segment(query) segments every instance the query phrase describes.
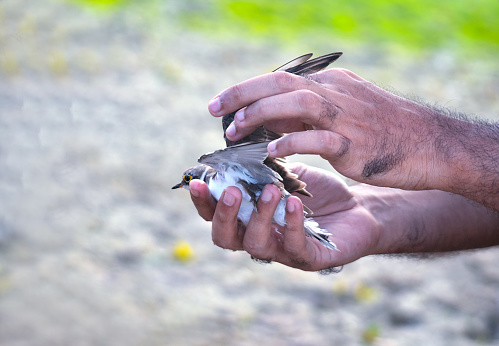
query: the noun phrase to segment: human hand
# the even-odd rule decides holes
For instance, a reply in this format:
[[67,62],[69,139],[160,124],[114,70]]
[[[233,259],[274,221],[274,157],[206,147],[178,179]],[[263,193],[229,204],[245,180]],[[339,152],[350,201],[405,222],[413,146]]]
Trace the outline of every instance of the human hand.
[[[241,200],[241,191],[235,187],[226,188],[218,204],[212,197],[206,184],[198,179],[190,182],[191,197],[199,213],[205,220],[212,221],[212,236],[215,244],[225,249],[244,250],[255,258],[282,263],[289,266],[311,271],[316,271],[346,264],[366,255],[376,253],[376,248],[380,236],[377,224],[373,217],[354,197],[346,185],[332,173],[299,164],[290,167],[307,185],[307,189],[314,197],[294,196],[288,197],[286,216],[287,225],[283,228],[272,223],[272,217],[280,197],[280,192],[274,185],[264,187],[272,193],[271,201],[259,200],[257,205],[258,213],[253,213],[250,222],[246,228],[238,223],[237,214]],[[332,233],[331,239],[341,251],[333,251],[326,248],[316,240],[306,236],[303,227],[303,208],[301,198],[308,207],[314,211],[313,218],[319,223],[320,227]]]
[[288,134],[270,144],[268,148],[270,156],[282,157],[294,154],[318,154],[330,162],[338,172],[352,179],[374,185],[397,187],[407,189],[444,189],[453,176],[448,170],[446,163],[452,150],[448,143],[443,143],[443,132],[452,126],[443,126],[443,122],[452,120],[431,109],[389,93],[349,71],[341,69],[331,69],[310,76],[306,78],[284,72],[276,72],[256,77],[228,88],[213,99],[209,106],[210,113],[215,116],[221,116],[241,108],[236,114],[234,123],[226,130],[228,138],[235,141],[244,137],[261,125],[275,132]]

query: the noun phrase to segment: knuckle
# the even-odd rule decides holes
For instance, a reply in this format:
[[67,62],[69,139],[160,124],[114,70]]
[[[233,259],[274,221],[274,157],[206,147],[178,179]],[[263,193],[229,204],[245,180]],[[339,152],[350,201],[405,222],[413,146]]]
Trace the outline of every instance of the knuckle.
[[254,256],[258,257],[261,251],[261,247],[259,245],[252,241],[247,241],[247,240],[243,242],[243,249],[250,254]]
[[243,122],[238,122],[237,125],[240,128],[246,128],[250,127],[251,128],[256,126],[260,119],[265,118],[267,112],[269,107],[263,107],[259,101],[257,101],[246,107],[245,111],[245,117]]
[[214,244],[222,248],[225,243],[224,239],[220,235],[218,231],[218,228],[213,225],[212,223],[212,240]]
[[239,248],[237,246],[232,239],[227,239],[224,237],[219,235],[217,231],[213,228],[212,231],[212,240],[215,245],[223,249],[236,250]]
[[298,150],[301,144],[297,141],[293,140],[293,136],[289,135],[288,135],[283,138],[279,144],[280,144],[282,148],[280,149],[288,153],[293,153],[293,154],[297,153]]
[[206,221],[212,221],[213,219],[213,213],[203,210],[198,210],[198,212],[199,216],[203,218]]
[[271,74],[274,85],[275,88],[281,90],[289,90],[294,84],[296,76],[290,73],[282,71],[278,71]]
[[321,75],[323,82],[328,83],[336,83],[340,80],[346,77],[346,72],[347,70],[340,68],[332,68],[334,69],[330,69],[323,72],[321,72]]
[[[380,89],[377,86],[367,81],[363,80],[357,80],[359,81],[354,81],[355,83],[353,84],[352,93],[354,95],[365,95],[368,93],[376,92]],[[373,97],[371,99],[379,100],[379,95],[377,99]]]
[[215,241],[214,239],[213,243],[217,246],[223,249],[232,250],[237,250],[237,247],[235,246],[230,242],[223,240],[219,240]]
[[328,131],[322,131],[319,137],[319,149],[323,156],[325,154],[330,154],[331,150],[335,147],[336,143],[336,140],[332,134]]
[[342,73],[340,68],[333,68],[331,69],[330,69],[320,72],[321,80],[325,82],[332,79],[335,79]]
[[363,79],[351,71],[347,69],[341,68],[334,68],[321,72],[321,76],[322,80],[326,83],[330,82],[335,84],[340,83],[343,81],[349,81],[354,80],[359,81],[363,81]]
[[310,112],[314,113],[318,110],[320,102],[321,97],[319,96],[315,93],[309,90],[300,90],[296,92],[297,103],[298,107],[303,111],[301,112]]
[[244,251],[257,258],[264,259],[270,258],[269,257],[267,251],[267,249],[260,243],[254,241],[250,241],[246,240],[244,241],[243,242],[243,247]]
[[221,96],[227,99],[225,100],[222,99],[222,103],[225,101],[233,102],[237,102],[236,103],[242,99],[244,94],[242,86],[238,84],[232,86]]
[[359,78],[356,74],[349,70],[344,68],[339,68],[335,69],[337,76],[344,78],[350,78],[357,79]]
[[217,235],[215,230],[213,228],[212,230],[212,240],[215,245],[219,247],[224,248],[225,242],[224,240]]
[[324,126],[331,125],[337,117],[339,113],[339,108],[329,100],[322,98],[320,104],[319,116],[322,121]]
[[350,140],[344,137],[342,139],[341,137],[341,142],[337,151],[336,150],[336,154],[337,158],[341,158],[345,156],[348,152],[352,143]]

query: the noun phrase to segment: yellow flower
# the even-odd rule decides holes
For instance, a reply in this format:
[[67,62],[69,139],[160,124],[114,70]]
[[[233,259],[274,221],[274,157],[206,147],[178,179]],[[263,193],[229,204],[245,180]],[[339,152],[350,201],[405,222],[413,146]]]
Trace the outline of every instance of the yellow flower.
[[354,296],[357,301],[367,303],[373,302],[377,300],[378,298],[378,293],[376,289],[367,285],[367,284],[363,283],[359,283],[355,286],[354,291]]
[[175,259],[181,262],[185,263],[191,261],[195,256],[194,251],[190,244],[188,242],[181,240],[183,241],[178,241],[175,245],[173,249],[173,255]]

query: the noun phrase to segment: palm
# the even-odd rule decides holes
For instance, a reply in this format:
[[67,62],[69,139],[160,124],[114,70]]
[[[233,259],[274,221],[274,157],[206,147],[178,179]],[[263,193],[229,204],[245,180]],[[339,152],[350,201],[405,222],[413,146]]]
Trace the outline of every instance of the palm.
[[369,250],[376,239],[375,224],[371,215],[362,207],[343,181],[330,172],[303,165],[297,165],[292,169],[307,185],[307,190],[312,193],[314,197],[300,197],[305,205],[313,211],[313,217],[321,227],[333,234],[330,238],[339,248],[340,252],[333,252],[315,242],[309,241],[309,251],[313,251],[316,262],[313,266],[326,267],[333,265],[340,265],[351,262],[363,256],[367,255]]
[[[358,201],[367,195],[368,189],[357,189],[357,194],[336,176],[329,172],[301,164],[296,164],[290,168],[307,184],[307,189],[314,197],[299,196],[302,200],[313,212],[313,218],[319,223],[320,227],[333,234],[330,239],[338,246],[340,251],[329,250],[317,241],[305,236],[303,226],[298,219],[284,228],[280,228],[278,232],[268,232],[273,212],[267,213],[266,219],[258,219],[265,213],[255,213],[252,217],[253,222],[245,229],[238,229],[237,217],[238,205],[230,207],[222,203],[216,203],[204,182],[193,180],[190,186],[197,191],[198,197],[191,196],[200,215],[207,220],[212,220],[212,234],[214,243],[220,247],[235,250],[245,250],[257,258],[274,260],[290,266],[306,270],[318,270],[346,264],[371,253],[378,237],[375,219]],[[240,190],[234,186],[232,193],[241,195]]]

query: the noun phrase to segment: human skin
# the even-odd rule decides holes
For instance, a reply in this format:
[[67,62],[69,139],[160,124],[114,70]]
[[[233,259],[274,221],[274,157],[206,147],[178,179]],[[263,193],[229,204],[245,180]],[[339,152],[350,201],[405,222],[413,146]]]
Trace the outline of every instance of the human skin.
[[372,185],[394,187],[409,190],[440,190],[462,195],[499,212],[499,123],[491,124],[473,122],[450,116],[445,112],[402,98],[382,89],[347,70],[341,69],[331,69],[307,77],[303,77],[283,72],[276,72],[253,78],[228,88],[215,97],[209,104],[209,110],[212,115],[219,116],[241,109],[236,113],[235,120],[226,133],[228,138],[235,141],[249,134],[258,126],[263,125],[270,130],[287,134],[268,145],[270,156],[283,157],[297,153],[304,154],[317,154],[329,161],[338,172],[354,180]]
[[[486,208],[459,195],[441,191],[412,191],[361,184],[349,187],[335,175],[326,171],[296,163],[291,169],[303,180],[314,197],[288,197],[286,217],[287,226],[281,227],[272,224],[272,216],[280,198],[280,191],[274,185],[268,185],[264,188],[269,194],[270,200],[259,199],[256,210],[246,229],[237,222],[237,214],[241,200],[241,191],[235,187],[227,187],[218,203],[213,199],[206,184],[198,179],[190,182],[191,197],[199,213],[205,220],[212,221],[212,237],[215,244],[225,249],[244,250],[255,258],[279,262],[285,265],[309,271],[322,270],[347,264],[367,255],[380,254],[434,252],[451,251],[499,245],[499,215]],[[314,239],[306,237],[303,227],[303,212],[302,201],[314,211],[313,217],[321,227],[332,233],[331,239],[341,251],[330,251]]]
[[[296,154],[316,154],[329,161],[338,172],[363,184],[347,187],[331,174],[303,166],[295,166],[295,171],[307,185],[307,190],[314,194],[313,198],[291,196],[287,202],[286,226],[281,229],[271,223],[272,215],[280,195],[274,186],[269,185],[264,189],[272,196],[267,202],[261,198],[247,228],[240,226],[236,219],[242,193],[236,187],[228,187],[217,204],[205,184],[197,180],[190,183],[191,197],[199,213],[204,219],[212,221],[213,243],[223,248],[246,251],[256,258],[275,261],[304,270],[320,270],[342,265],[371,254],[415,253],[453,251],[499,245],[499,125],[474,122],[452,116],[444,110],[439,110],[399,97],[380,88],[347,70],[331,69],[306,78],[283,72],[277,72],[257,77],[230,87],[219,94],[209,104],[210,114],[220,116],[238,110],[233,123],[226,131],[227,137],[234,141],[244,137],[260,125],[286,135],[268,145],[269,156],[280,157]],[[331,239],[341,251],[330,251],[304,234],[302,201],[315,212],[313,216],[320,226],[333,234]]]

